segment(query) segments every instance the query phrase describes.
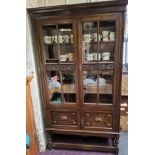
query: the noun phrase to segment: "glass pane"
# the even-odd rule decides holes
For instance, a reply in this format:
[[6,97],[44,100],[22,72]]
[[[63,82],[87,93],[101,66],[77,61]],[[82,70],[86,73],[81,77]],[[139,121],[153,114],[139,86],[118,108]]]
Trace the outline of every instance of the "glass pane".
[[58,63],[59,61],[58,47],[57,44],[58,43],[57,40],[57,30],[56,25],[52,25],[48,26],[43,26],[44,44],[45,51],[45,55],[46,63]]
[[61,63],[67,63],[75,61],[74,47],[73,42],[73,35],[72,24],[61,24],[63,25],[58,25],[59,34],[59,38],[57,39],[59,39],[60,53],[60,59]]
[[63,86],[62,84],[63,94],[63,102],[68,102],[75,103],[76,101],[76,90],[75,79],[75,75],[74,71],[63,71],[62,74],[62,80]]
[[94,21],[92,22],[86,22],[82,23],[82,49],[83,59],[83,63],[91,63],[95,62],[99,59],[98,52],[98,44],[97,46],[98,41],[100,41],[102,36],[99,34],[98,33],[98,22]]
[[101,104],[105,103],[107,104],[111,103],[112,105],[112,93],[113,77],[113,71],[99,71],[98,82],[99,86],[98,84],[99,88],[99,103]]
[[84,97],[84,103],[95,103],[96,105],[97,101],[97,75],[96,71],[83,71],[83,90],[84,88],[83,92],[84,94],[83,93]]
[[49,101],[51,103],[57,103],[55,104],[59,103],[62,103],[62,96],[61,91],[62,93],[61,88],[62,90],[61,86],[60,73],[59,71],[50,71],[52,72],[47,72],[48,80],[48,85]]
[[109,61],[114,61],[114,56],[115,40],[115,21],[99,21],[99,33],[102,37],[102,38],[99,43],[99,48],[100,62]]

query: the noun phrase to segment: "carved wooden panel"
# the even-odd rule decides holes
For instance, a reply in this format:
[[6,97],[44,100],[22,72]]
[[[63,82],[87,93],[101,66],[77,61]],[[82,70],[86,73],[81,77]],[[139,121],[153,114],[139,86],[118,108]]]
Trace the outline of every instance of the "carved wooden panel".
[[113,115],[112,113],[96,112],[87,112],[85,113],[84,114],[84,127],[88,127],[93,128],[91,127],[96,128],[107,128],[112,129],[113,127]]
[[106,69],[113,69],[113,64],[108,64],[106,67]]
[[91,65],[93,64],[85,64],[87,65],[83,65],[83,70],[92,70],[97,69],[97,64]]
[[112,64],[98,64],[100,65],[94,64],[84,64],[83,66],[83,70],[92,70],[97,69],[101,70],[106,69],[113,69],[114,67],[114,65]]
[[114,67],[114,65],[112,64],[99,64],[99,67],[98,67],[100,70],[105,69],[113,69]]
[[64,64],[60,65],[60,64],[55,65],[57,64],[53,64],[51,65],[46,65],[46,70],[48,71],[52,71],[52,70],[56,71],[61,70],[71,70],[75,69],[75,65],[68,64]]
[[60,66],[60,70],[73,70],[75,68],[74,65],[67,65],[69,64],[66,65],[64,64]]
[[55,111],[57,112],[51,112],[50,115],[51,125],[65,125],[76,126],[77,124],[77,113],[75,112],[65,112],[59,111],[61,112]]

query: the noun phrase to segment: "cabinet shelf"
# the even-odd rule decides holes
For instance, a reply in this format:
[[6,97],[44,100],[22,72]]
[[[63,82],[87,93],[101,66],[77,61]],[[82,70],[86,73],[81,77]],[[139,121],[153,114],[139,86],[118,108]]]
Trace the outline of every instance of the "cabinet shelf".
[[59,61],[59,59],[46,59],[46,64],[75,64],[75,61],[66,61],[62,62],[64,61]]
[[80,149],[87,150],[87,151],[92,150],[92,148],[98,151],[113,152],[114,154],[115,148],[113,144],[114,143],[112,139],[110,138],[94,137],[96,136],[92,137],[91,136],[89,137],[81,136],[65,135],[67,136],[63,135],[54,135],[53,138],[53,147],[58,148],[63,148],[70,149],[70,148],[78,150]]
[[[114,61],[98,61],[99,64],[114,64]],[[97,61],[90,61],[86,62],[86,61],[82,64],[97,64]]]
[[60,62],[60,64],[75,64],[75,61],[71,61],[73,62]]
[[64,134],[60,135],[58,134],[57,136],[57,134],[53,136],[53,143],[57,144],[62,143],[69,144],[73,144],[77,146],[79,146],[83,144],[87,145],[88,146],[93,146],[100,145],[101,148],[102,144],[104,146],[111,146],[112,148],[113,144],[112,139],[108,138],[98,137],[90,137],[92,136],[87,137],[83,136],[69,135],[62,135]]
[[[107,26],[100,25],[99,28],[99,34],[101,34],[103,30],[104,31],[114,31],[114,26],[109,26],[111,25]],[[88,30],[88,29],[83,28],[83,30],[84,34],[88,34],[97,33],[98,27],[96,26],[92,26],[94,27],[90,27],[92,28]],[[101,24],[101,23],[100,22],[100,24]]]
[[103,62],[99,61],[99,64],[114,64],[114,61],[101,61]]
[[[99,41],[100,45],[101,44],[107,43],[105,44],[111,43],[115,43],[115,39],[114,41],[110,40],[108,41]],[[82,42],[93,44],[97,44],[99,42],[93,42],[95,41],[90,42],[86,42],[84,41]]]
[[59,64],[59,59],[46,59],[46,64]]
[[71,43],[60,43],[58,44],[54,43],[50,44],[46,44],[44,43],[45,46],[59,46],[57,45],[62,46],[73,46],[75,44]]

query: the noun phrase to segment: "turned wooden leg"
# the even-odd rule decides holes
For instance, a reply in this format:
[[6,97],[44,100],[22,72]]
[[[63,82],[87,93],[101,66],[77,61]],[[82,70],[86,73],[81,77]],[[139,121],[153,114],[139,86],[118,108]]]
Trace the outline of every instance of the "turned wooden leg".
[[49,131],[46,131],[47,144],[47,149],[51,150],[52,148],[52,136],[51,136]]
[[115,154],[118,155],[119,151],[119,136],[117,136],[116,138],[115,136],[114,142],[115,150]]

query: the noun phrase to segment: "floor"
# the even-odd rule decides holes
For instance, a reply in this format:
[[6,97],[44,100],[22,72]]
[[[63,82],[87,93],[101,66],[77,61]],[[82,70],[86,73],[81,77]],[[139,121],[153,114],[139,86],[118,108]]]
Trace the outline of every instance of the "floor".
[[[45,152],[40,153],[39,155],[115,155],[110,153],[96,152],[85,151],[73,150],[65,150],[51,149],[53,150],[48,150]],[[128,132],[121,132],[119,145],[120,151],[119,150],[119,155],[128,155]]]
[[120,135],[119,149],[119,155],[128,155],[128,132],[121,132]]

